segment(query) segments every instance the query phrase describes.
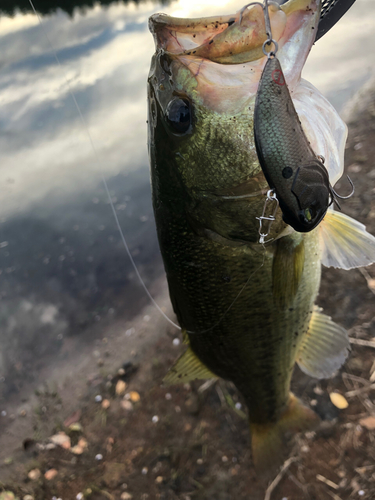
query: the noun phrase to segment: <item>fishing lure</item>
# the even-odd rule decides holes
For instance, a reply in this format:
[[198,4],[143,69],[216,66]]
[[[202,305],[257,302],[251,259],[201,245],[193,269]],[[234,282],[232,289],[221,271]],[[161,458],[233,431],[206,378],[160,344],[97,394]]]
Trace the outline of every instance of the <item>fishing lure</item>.
[[[288,89],[280,63],[276,55],[278,48],[277,42],[272,39],[271,29],[268,11],[268,0],[264,1],[264,10],[267,38],[263,45],[263,51],[267,58],[257,92],[254,115],[254,132],[255,144],[258,156],[263,172],[270,187],[275,193],[283,214],[283,220],[297,231],[302,232],[308,232],[315,228],[322,220],[329,206],[334,202],[340,207],[337,198],[344,199],[349,198],[354,192],[354,187],[351,181],[352,191],[348,196],[339,196],[331,185],[327,170],[324,165],[324,158],[314,152],[303,130]],[[267,51],[267,46],[272,49]]]

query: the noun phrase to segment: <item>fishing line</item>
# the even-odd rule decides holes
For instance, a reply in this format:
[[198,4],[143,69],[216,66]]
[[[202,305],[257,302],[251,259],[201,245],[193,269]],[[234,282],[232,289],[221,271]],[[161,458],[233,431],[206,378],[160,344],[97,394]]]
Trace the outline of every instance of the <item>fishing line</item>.
[[[167,316],[152,296],[139,272],[135,262],[132,256],[121,227],[115,207],[111,197],[106,179],[101,168],[100,169],[101,180],[104,186],[115,221],[116,226],[118,230],[123,244],[132,266],[140,283],[151,302],[165,319],[176,328],[181,331],[183,329]],[[34,6],[32,0],[28,0],[32,9],[38,20],[40,26],[53,52],[56,61],[63,74],[70,95],[73,101],[92,148],[96,162],[100,166],[99,158],[99,154],[95,146],[85,119],[82,113],[68,79],[55,49],[45,29],[42,21]],[[217,323],[208,329],[199,332],[186,330],[190,334],[202,334],[210,331],[217,327],[221,322],[236,302],[248,284],[252,276],[263,267],[265,260],[265,254],[266,250],[263,244],[263,260],[261,264],[249,277],[233,301],[220,318]]]
[[[181,331],[181,327],[171,320],[163,311],[151,295],[139,272],[131,253],[122,230],[109,190],[105,177],[101,169],[100,168],[102,182],[104,186],[109,202],[115,221],[118,230],[122,241],[133,268],[146,294],[153,304],[165,319],[171,324]],[[32,0],[28,0],[37,18],[43,32],[54,54],[56,61],[62,72],[67,85],[68,89],[78,113],[83,126],[90,142],[97,164],[100,165],[99,158],[99,154],[96,149],[89,130],[68,79],[65,74],[61,63],[58,57],[55,49],[45,29],[41,19],[34,6]]]

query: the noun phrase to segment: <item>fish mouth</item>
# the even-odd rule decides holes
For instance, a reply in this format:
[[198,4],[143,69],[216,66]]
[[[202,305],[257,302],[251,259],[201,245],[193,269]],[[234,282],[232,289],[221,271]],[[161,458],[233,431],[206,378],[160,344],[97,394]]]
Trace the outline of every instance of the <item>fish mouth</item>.
[[[149,23],[150,30],[153,34],[157,50],[163,50],[181,57],[201,58],[220,64],[237,64],[253,62],[264,57],[262,47],[267,38],[262,3],[256,3],[245,7],[232,15],[190,19],[175,18],[164,14],[155,14],[150,18]],[[272,38],[278,42],[280,51],[298,31],[297,41],[310,48],[314,39],[319,17],[314,15],[320,8],[321,0],[290,0],[281,6],[274,2],[269,2],[269,12],[272,30]],[[302,34],[300,28],[305,28]]]

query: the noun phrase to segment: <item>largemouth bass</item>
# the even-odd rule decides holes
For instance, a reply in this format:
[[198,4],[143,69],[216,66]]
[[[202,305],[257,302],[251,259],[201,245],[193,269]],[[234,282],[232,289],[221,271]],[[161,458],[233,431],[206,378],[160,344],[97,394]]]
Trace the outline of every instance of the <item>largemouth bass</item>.
[[[253,120],[256,91],[266,60],[261,47],[266,38],[263,9],[256,4],[234,14],[203,19],[180,19],[158,14],[149,19],[156,46],[149,77],[149,146],[154,212],[173,307],[189,347],[166,376],[166,383],[185,382],[199,378],[220,377],[233,382],[246,401],[249,416],[254,464],[261,470],[265,469],[281,456],[285,434],[314,427],[319,419],[313,411],[303,405],[289,390],[295,362],[309,375],[320,378],[330,376],[341,366],[348,354],[349,346],[347,332],[314,307],[320,284],[321,264],[349,269],[375,261],[375,240],[361,224],[346,216],[329,210],[319,227],[307,233],[298,233],[285,223],[279,209],[265,245],[258,244],[259,220],[269,187],[259,164],[253,137]],[[278,56],[301,123],[313,150],[323,155],[332,186],[342,174],[346,127],[332,107],[314,87],[300,79],[300,74],[314,39],[319,18],[320,0],[290,0],[281,6],[272,4],[269,9],[273,37],[279,44]]]

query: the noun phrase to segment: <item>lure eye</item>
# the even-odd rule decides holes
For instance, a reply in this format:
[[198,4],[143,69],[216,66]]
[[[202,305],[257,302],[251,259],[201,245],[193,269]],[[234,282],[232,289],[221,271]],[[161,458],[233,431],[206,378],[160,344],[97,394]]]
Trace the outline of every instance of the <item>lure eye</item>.
[[312,212],[311,208],[306,208],[304,211],[304,215],[306,220],[310,223],[313,218],[313,210]]
[[189,131],[191,125],[192,119],[190,102],[188,100],[179,98],[174,98],[168,105],[166,112],[166,118],[170,126],[175,133],[180,134],[184,134]]

